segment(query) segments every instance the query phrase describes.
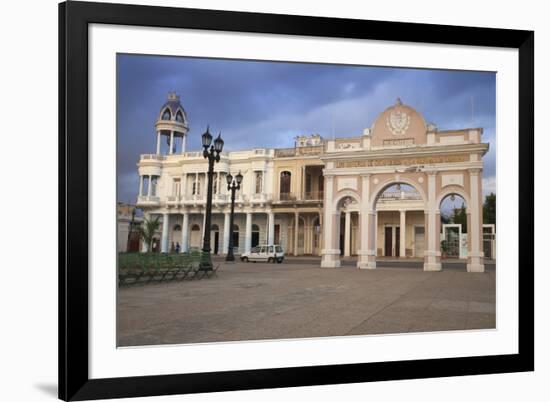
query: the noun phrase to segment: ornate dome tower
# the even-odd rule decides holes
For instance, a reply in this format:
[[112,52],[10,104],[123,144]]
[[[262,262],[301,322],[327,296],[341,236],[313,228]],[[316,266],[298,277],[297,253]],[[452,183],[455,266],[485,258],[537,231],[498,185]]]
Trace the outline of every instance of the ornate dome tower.
[[160,155],[161,145],[161,137],[166,135],[169,148],[168,154],[172,154],[176,152],[176,138],[182,138],[181,153],[185,152],[186,144],[186,137],[189,130],[187,116],[180,102],[180,97],[174,92],[169,92],[166,103],[161,107],[159,115],[155,125],[157,133],[157,144],[156,153]]

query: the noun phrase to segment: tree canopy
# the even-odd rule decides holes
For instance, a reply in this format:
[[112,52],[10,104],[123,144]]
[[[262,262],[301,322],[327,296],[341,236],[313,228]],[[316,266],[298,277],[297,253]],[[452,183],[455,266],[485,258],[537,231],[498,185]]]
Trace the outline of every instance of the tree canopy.
[[486,195],[485,200],[483,206],[483,223],[488,224],[496,224],[496,194],[492,192],[490,194]]

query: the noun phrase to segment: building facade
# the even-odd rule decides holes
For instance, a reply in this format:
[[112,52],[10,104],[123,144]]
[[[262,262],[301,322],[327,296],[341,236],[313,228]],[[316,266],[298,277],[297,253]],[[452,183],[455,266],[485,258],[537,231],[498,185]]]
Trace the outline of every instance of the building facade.
[[[226,175],[240,172],[245,177],[236,198],[233,242],[236,253],[248,251],[257,244],[270,243],[282,245],[287,255],[321,255],[321,267],[339,267],[341,258],[356,256],[358,268],[376,268],[376,257],[409,258],[423,258],[425,270],[441,270],[441,240],[452,240],[455,228],[441,225],[441,206],[445,198],[457,196],[464,200],[467,216],[467,233],[460,233],[457,240],[467,249],[468,271],[483,272],[482,178],[483,158],[489,145],[481,142],[482,128],[472,128],[441,131],[433,124],[427,124],[420,113],[399,101],[378,115],[372,126],[357,136],[327,140],[318,135],[298,136],[292,148],[260,148],[222,153],[220,162],[216,163],[213,183],[212,250],[215,254],[226,254],[229,241],[230,196],[226,184]],[[143,209],[145,217],[162,214],[161,251],[168,252],[177,244],[183,252],[193,247],[201,248],[203,236],[206,200],[207,162],[200,151],[187,151],[185,147],[188,131],[187,116],[176,94],[170,93],[166,104],[161,107],[156,124],[157,134],[156,154],[142,154],[138,163],[140,182],[137,206]],[[160,144],[163,137],[167,138],[168,150],[162,153]]]

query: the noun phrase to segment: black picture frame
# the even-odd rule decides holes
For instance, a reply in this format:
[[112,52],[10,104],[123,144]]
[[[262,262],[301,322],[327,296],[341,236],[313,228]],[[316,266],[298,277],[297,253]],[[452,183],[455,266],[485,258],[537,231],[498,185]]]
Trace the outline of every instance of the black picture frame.
[[[59,5],[59,397],[65,400],[83,400],[284,387],[512,372],[534,371],[534,32],[515,30],[298,16],[132,5],[93,3],[73,1]],[[319,366],[99,379],[89,379],[88,320],[88,178],[90,173],[88,163],[88,25],[92,23],[154,27],[186,28],[206,30],[312,36],[512,48],[519,51],[519,261],[519,342],[517,354]]]

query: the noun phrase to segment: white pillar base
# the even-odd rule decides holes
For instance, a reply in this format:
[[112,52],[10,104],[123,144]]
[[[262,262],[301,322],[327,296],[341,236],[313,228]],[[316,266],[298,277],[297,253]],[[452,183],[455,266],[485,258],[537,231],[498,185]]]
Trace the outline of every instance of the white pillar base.
[[375,269],[376,267],[376,260],[375,251],[373,250],[359,250],[357,251],[358,255],[357,268],[360,269]]
[[337,260],[330,261],[322,260],[321,263],[321,268],[337,268],[341,267],[341,264],[339,259]]
[[376,262],[362,261],[358,261],[357,264],[357,268],[360,269],[376,269]]
[[426,271],[441,271],[442,269],[442,264],[440,263],[431,263],[425,262],[424,265],[423,270]]
[[326,249],[322,250],[322,254],[321,267],[324,268],[336,268],[341,267],[340,256],[340,250],[324,250]]
[[484,268],[484,264],[478,263],[473,263],[471,264],[467,264],[467,272],[478,272],[482,273],[485,271]]

